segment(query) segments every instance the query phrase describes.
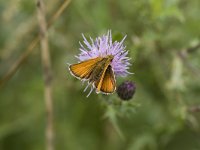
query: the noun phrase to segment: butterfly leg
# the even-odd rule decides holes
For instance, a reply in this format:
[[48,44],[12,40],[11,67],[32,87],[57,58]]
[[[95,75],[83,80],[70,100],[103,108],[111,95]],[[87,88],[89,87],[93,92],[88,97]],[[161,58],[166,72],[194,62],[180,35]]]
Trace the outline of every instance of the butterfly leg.
[[92,85],[90,91],[86,97],[90,97],[89,96],[92,92],[94,88],[93,87]]
[[84,85],[86,80],[82,80],[82,87]]
[[86,87],[85,86],[84,92],[87,90],[90,84],[89,81]]

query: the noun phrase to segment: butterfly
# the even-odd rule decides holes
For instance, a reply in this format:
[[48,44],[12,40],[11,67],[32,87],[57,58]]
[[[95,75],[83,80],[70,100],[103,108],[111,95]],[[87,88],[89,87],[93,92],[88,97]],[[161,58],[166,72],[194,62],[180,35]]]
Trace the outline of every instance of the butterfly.
[[[90,93],[86,96],[88,97],[92,91],[93,87],[94,88],[96,89],[96,93],[110,94],[114,92],[116,88],[116,84],[114,72],[112,68],[111,63],[114,57],[111,55],[109,55],[105,57],[98,57],[83,61],[79,63],[75,64],[69,65],[69,69],[72,75],[79,79],[84,81],[88,81],[88,85],[92,84],[92,87]],[[88,86],[87,86],[85,90],[84,91],[86,90]]]

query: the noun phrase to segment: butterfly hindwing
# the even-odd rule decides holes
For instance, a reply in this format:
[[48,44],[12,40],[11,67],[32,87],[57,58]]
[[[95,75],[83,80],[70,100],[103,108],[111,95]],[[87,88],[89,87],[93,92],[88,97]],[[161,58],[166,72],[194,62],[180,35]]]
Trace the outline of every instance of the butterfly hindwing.
[[97,89],[97,92],[99,92],[99,91],[104,93],[106,94],[113,93],[115,91],[116,87],[116,83],[114,73],[111,66],[109,65],[106,70],[104,74],[105,75],[101,77],[104,79],[100,79],[94,83],[94,85]]

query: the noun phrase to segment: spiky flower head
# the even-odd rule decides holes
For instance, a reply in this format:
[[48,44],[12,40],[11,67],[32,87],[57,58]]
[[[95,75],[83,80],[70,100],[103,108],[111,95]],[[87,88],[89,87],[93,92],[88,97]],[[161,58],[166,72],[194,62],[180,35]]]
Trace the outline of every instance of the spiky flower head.
[[128,56],[127,58],[128,51],[126,50],[126,46],[123,45],[124,39],[125,41],[126,35],[120,42],[116,41],[112,41],[112,36],[111,31],[108,31],[107,34],[104,35],[100,37],[97,37],[95,40],[90,37],[90,42],[86,39],[84,35],[82,35],[84,40],[84,42],[83,40],[84,46],[80,41],[80,49],[81,53],[77,56],[76,56],[79,60],[80,62],[83,61],[98,57],[105,57],[109,55],[111,55],[114,57],[110,65],[111,65],[112,68],[116,76],[125,76],[131,72],[126,71],[128,70],[130,65],[131,65],[129,62],[130,58]]
[[118,96],[122,99],[120,100],[130,100],[133,96],[134,95],[136,90],[136,86],[134,82],[130,81],[126,81],[124,82],[118,86],[117,91]]

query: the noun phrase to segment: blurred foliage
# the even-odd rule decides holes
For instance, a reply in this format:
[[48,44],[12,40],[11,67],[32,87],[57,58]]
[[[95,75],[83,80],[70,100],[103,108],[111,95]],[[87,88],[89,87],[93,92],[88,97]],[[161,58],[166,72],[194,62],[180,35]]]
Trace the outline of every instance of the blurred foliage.
[[[200,42],[200,0],[195,0],[119,0],[73,0],[62,16],[57,20],[49,31],[49,39],[54,77],[53,84],[55,140],[56,150],[112,150],[200,150],[200,126],[199,112],[189,111],[191,106],[199,106],[200,88],[200,49],[198,48],[190,52],[187,51],[189,47],[193,47]],[[0,90],[0,150],[43,150],[45,146],[44,134],[45,126],[45,110],[43,93],[44,89],[39,47],[38,46],[12,78]],[[125,78],[117,78],[118,84],[126,80],[133,80],[137,85],[136,93],[133,99],[127,102],[121,102],[116,94],[105,96],[93,94],[87,99],[80,81],[71,76],[67,68],[67,63],[73,63],[77,61],[74,56],[79,53],[79,46],[78,42],[82,40],[81,33],[95,37],[104,33],[109,29],[113,31],[114,39],[120,39],[123,35],[127,34],[126,44],[130,54],[132,66],[130,72],[136,73]],[[33,38],[38,32],[35,1],[19,0],[0,1],[0,79],[26,49]],[[64,0],[57,1],[45,0],[49,19],[57,8],[62,4]]]

